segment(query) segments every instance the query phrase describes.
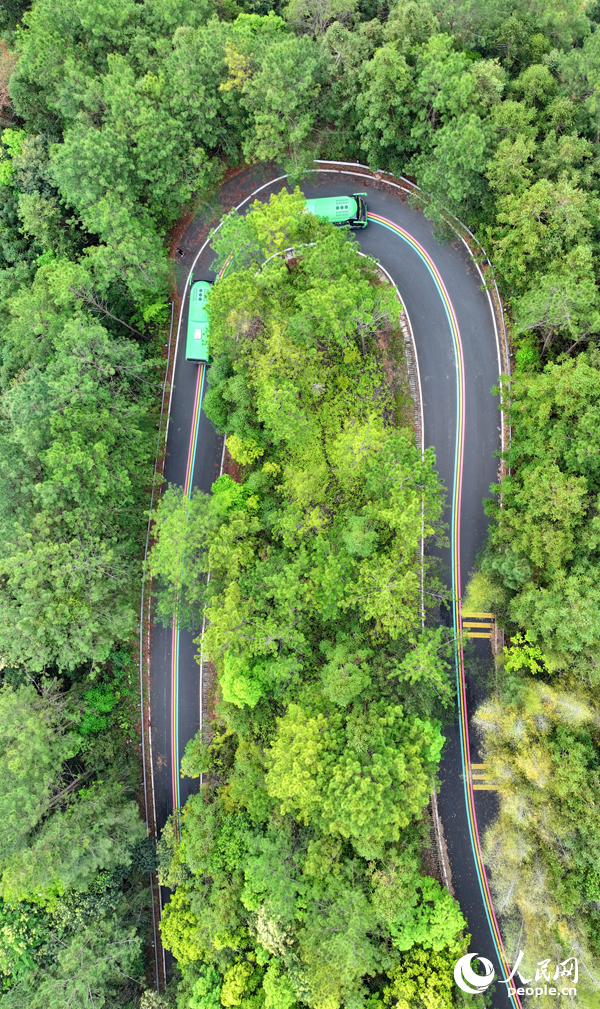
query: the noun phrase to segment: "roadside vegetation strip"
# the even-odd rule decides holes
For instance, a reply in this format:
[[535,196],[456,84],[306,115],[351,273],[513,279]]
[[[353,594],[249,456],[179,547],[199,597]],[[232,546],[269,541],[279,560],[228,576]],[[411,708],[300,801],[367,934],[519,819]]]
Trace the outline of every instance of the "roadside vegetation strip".
[[395,289],[401,309],[400,322],[404,337],[410,392],[414,404],[415,434],[417,442],[423,453],[424,449],[423,400],[418,355],[413,330],[408,311],[401,295],[398,286],[387,269],[378,262],[378,269]]

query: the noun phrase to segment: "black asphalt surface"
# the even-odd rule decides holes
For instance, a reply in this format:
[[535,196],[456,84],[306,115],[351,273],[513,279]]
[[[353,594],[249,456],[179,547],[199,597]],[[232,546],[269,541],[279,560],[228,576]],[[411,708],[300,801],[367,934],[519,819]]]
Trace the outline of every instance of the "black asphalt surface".
[[[438,268],[454,306],[464,346],[466,385],[466,427],[461,530],[462,591],[485,539],[487,523],[482,504],[498,474],[494,452],[500,448],[500,416],[496,399],[490,394],[499,374],[498,350],[491,309],[479,275],[461,241],[440,245],[424,215],[381,184],[319,171],[301,186],[307,197],[366,191],[369,210],[385,216],[408,231],[428,252]],[[435,447],[438,471],[451,499],[456,429],[456,374],[451,333],[438,292],[423,262],[403,240],[379,225],[373,223],[356,234],[362,250],[376,257],[396,282],[410,318],[417,348],[422,386],[425,445]],[[446,728],[446,740],[440,772],[441,786],[438,802],[450,858],[453,885],[472,936],[470,951],[487,957],[499,968],[472,855],[463,787],[458,721]],[[157,825],[161,830],[172,807],[170,740],[171,633],[157,625],[153,629],[151,667],[152,738]],[[184,484],[197,366],[185,362],[183,337],[177,347],[165,473],[168,483]],[[180,242],[184,255],[178,268],[183,320],[187,317],[186,279],[209,223],[219,219],[223,210],[238,203],[254,189],[278,173],[268,167],[248,170],[226,184],[220,192],[221,206],[209,207],[190,226]],[[200,674],[191,633],[181,632],[179,686],[179,754],[199,728]],[[193,485],[208,491],[219,471],[223,443],[202,413]],[[471,642],[467,666],[468,707],[471,714],[486,692],[485,681],[492,659],[488,641]],[[497,811],[494,792],[475,792],[479,835]],[[192,279],[215,279],[210,267],[214,255],[208,247],[195,265]],[[503,984],[492,999],[502,1009],[510,1003]],[[181,781],[181,802],[198,787],[197,781]],[[471,726],[471,760],[478,763],[477,738]],[[284,184],[279,182],[264,189],[258,198],[265,199]],[[448,584],[450,555],[446,549],[441,555]]]

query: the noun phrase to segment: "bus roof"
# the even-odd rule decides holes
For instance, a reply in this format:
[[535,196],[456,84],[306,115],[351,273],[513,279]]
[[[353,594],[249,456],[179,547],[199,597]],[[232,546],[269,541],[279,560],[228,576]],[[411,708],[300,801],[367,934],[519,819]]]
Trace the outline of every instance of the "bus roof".
[[356,199],[350,196],[338,196],[306,200],[306,210],[311,213],[319,217],[324,217],[333,223],[346,221],[350,219],[355,219],[358,214],[358,207]]
[[209,320],[206,308],[206,303],[211,284],[205,281],[196,281],[191,288],[189,302],[188,319],[186,343],[186,361],[203,361],[208,362],[209,350]]

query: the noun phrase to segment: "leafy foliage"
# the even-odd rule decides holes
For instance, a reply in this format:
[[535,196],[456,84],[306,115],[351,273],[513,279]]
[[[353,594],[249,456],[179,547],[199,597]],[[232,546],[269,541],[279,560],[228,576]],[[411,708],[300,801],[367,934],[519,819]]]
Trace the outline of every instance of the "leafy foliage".
[[[3,418],[0,453],[1,484],[0,513],[3,546],[0,554],[2,631],[0,647],[7,659],[38,671],[55,663],[65,670],[106,659],[115,641],[126,640],[135,625],[128,565],[141,531],[144,479],[148,474],[151,434],[148,418],[147,367],[133,346],[111,340],[101,325],[83,317],[61,320],[58,313],[48,321],[57,331],[41,360],[38,352],[2,397]],[[37,279],[32,298],[23,299],[8,336],[15,339],[35,303]]]
[[498,489],[502,496],[502,508],[495,502],[488,504],[493,523],[482,571],[504,595],[503,611],[512,624],[526,628],[529,642],[539,644],[551,668],[564,670],[573,684],[582,675],[594,682],[595,652],[598,635],[595,618],[596,544],[596,504],[599,487],[594,445],[600,381],[596,351],[559,364],[548,364],[541,373],[525,371],[516,375],[506,396],[513,436],[507,459],[511,471]]
[[65,690],[58,681],[46,678],[15,687],[6,682],[0,689],[0,750],[2,754],[2,833],[0,840],[0,972],[7,1006],[89,1004],[119,1004],[139,990],[142,944],[137,929],[146,914],[143,878],[154,863],[132,794],[136,773],[135,761],[124,744],[128,721],[128,657],[117,653],[111,657],[119,690],[106,679],[91,691],[114,694],[112,708],[116,731],[106,734],[104,725],[90,724],[88,712],[95,702],[83,681]]

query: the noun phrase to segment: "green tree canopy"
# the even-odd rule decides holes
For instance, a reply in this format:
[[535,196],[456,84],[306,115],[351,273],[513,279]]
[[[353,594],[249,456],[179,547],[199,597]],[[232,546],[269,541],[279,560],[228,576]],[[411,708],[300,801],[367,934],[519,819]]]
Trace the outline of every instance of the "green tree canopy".
[[[488,505],[493,520],[482,572],[505,592],[506,618],[527,630],[530,642],[540,644],[552,668],[564,670],[566,675],[580,676],[597,649],[599,629],[595,616],[597,606],[595,593],[597,541],[595,508],[599,487],[594,445],[600,383],[595,351],[560,364],[548,364],[541,373],[520,372],[505,391],[512,430],[512,441],[507,460],[511,470],[501,483],[502,506],[495,502]],[[595,680],[594,661],[587,675]]]
[[131,861],[130,846],[142,836],[142,826],[134,803],[128,800],[117,779],[108,787],[94,781],[101,766],[87,765],[81,752],[84,742],[77,729],[77,721],[68,696],[60,692],[59,685],[50,680],[39,693],[33,685],[23,685],[17,691],[7,685],[0,688],[0,749],[2,753],[2,826],[0,832],[0,863],[2,895],[9,902],[39,897],[46,898],[70,889],[84,890],[99,870],[112,870]]
[[[0,651],[13,664],[25,663],[31,670],[41,670],[57,662],[63,670],[106,659],[115,641],[127,639],[135,623],[129,563],[143,523],[144,480],[149,477],[148,460],[152,437],[147,415],[153,370],[133,343],[111,340],[105,329],[83,312],[70,319],[60,303],[48,304],[47,290],[39,278],[30,296],[17,297],[7,345],[16,348],[19,336],[29,325],[43,337],[20,346],[20,359],[29,365],[2,395],[3,422],[0,437],[0,523],[3,530],[0,567],[2,573]],[[13,363],[7,354],[5,368]]]

